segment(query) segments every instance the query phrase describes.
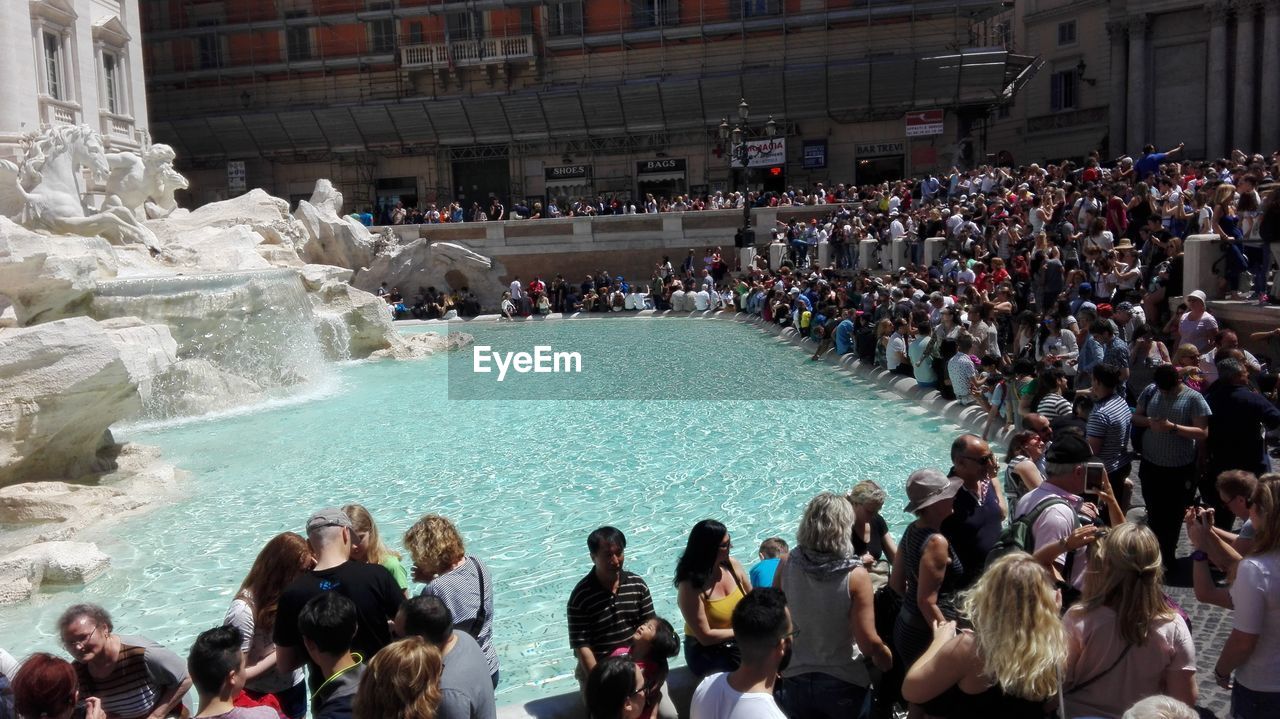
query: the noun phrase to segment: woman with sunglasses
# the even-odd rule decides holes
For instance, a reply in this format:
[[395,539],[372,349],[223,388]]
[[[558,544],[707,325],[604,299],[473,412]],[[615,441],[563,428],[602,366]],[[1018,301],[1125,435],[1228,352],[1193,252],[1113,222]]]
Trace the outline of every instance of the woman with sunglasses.
[[[1261,719],[1280,716],[1280,621],[1280,608],[1274,587],[1275,578],[1280,571],[1280,473],[1270,473],[1260,477],[1249,503],[1248,510],[1255,536],[1248,555],[1238,562],[1225,597],[1216,597],[1209,600],[1233,609],[1232,630],[1221,650],[1214,669],[1215,679],[1220,687],[1231,690],[1232,701],[1231,716],[1237,719]],[[1193,555],[1195,584],[1200,597],[1202,585],[1211,585],[1206,556],[1202,551],[1205,535],[1212,532],[1212,516],[1188,517],[1188,531],[1197,550]]]
[[1015,434],[1009,444],[1006,465],[1004,488],[1008,504],[1008,516],[1014,516],[1018,500],[1024,495],[1044,483],[1044,475],[1042,470],[1046,448],[1046,441],[1038,432],[1031,430],[1022,430]]
[[588,677],[585,690],[585,698],[589,719],[640,719],[644,717],[649,693],[641,668],[628,656],[616,656],[604,659],[595,666]]
[[145,638],[115,634],[112,619],[104,608],[91,604],[77,604],[67,609],[58,620],[57,627],[63,645],[72,656],[81,694],[97,697],[108,716],[121,719],[143,719],[147,717],[173,717],[186,715],[182,700],[192,683],[188,675],[185,661],[172,652]]
[[731,618],[736,605],[752,588],[748,574],[730,554],[732,543],[726,527],[719,521],[708,519],[696,523],[689,534],[685,549],[678,562],[674,579],[680,611],[685,620],[684,635],[684,655],[691,672],[700,678],[714,673],[732,671],[740,665],[740,655],[734,639]]

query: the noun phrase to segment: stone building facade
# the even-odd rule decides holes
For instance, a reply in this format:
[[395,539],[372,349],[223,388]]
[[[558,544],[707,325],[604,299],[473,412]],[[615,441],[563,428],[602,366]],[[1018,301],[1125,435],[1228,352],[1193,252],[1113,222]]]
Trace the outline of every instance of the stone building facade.
[[45,125],[86,124],[100,131],[107,148],[137,149],[148,142],[148,109],[144,76],[141,29],[137,0],[9,0],[0,4],[0,66],[6,73],[0,87],[0,157],[12,159],[20,155],[20,137]]

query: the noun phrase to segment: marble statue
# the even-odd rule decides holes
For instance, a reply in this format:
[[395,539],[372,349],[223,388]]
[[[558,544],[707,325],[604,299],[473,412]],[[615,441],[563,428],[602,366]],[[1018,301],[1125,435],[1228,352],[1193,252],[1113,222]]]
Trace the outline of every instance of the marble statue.
[[80,168],[89,168],[95,181],[106,181],[111,174],[112,168],[99,134],[87,125],[73,126],[63,125],[42,129],[23,138],[24,155],[20,166],[0,159],[0,211],[29,229],[47,231],[54,234],[89,236],[100,235],[117,244],[141,243],[154,253],[160,252],[156,237],[127,208],[117,205],[94,209],[83,203]]
[[106,184],[106,198],[101,209],[121,207],[128,210],[138,219],[165,217],[177,207],[173,192],[189,187],[187,180],[172,167],[176,154],[170,146],[158,143],[144,149],[141,155],[127,151],[106,154],[110,172]]

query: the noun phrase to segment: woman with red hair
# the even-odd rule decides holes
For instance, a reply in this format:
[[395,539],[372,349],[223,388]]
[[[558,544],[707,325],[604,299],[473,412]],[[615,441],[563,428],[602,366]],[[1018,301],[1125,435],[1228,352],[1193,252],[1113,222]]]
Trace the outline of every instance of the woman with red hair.
[[[79,700],[79,684],[76,671],[71,663],[47,653],[37,653],[28,658],[21,666],[13,678],[12,683],[15,710],[19,719],[68,719],[75,713]],[[98,698],[90,697],[83,701],[85,719],[107,719]]]

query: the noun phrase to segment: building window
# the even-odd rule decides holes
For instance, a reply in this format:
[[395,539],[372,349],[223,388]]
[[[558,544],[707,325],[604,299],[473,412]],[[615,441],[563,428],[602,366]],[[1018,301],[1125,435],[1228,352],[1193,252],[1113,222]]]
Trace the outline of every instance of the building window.
[[634,28],[647,28],[676,25],[678,21],[678,0],[632,0],[633,24]]
[[569,2],[550,5],[549,23],[550,27],[549,31],[552,36],[581,35],[583,31],[583,2],[579,1],[575,2]]
[[[300,61],[312,59],[311,38],[311,28],[306,26],[289,26],[286,30],[286,37],[287,59],[291,61]],[[306,10],[292,10],[285,13],[286,19],[306,17]]]
[[369,41],[370,51],[374,53],[389,53],[394,51],[395,41],[395,24],[393,19],[372,20],[368,23],[369,31]]
[[780,0],[737,0],[738,12],[738,17],[742,19],[753,17],[775,15],[780,12]]
[[1008,49],[1012,50],[1014,46],[1014,37],[1010,20],[997,23],[994,33],[994,44]]
[[118,115],[128,115],[125,99],[124,73],[119,56],[111,51],[102,53],[103,88],[104,92],[103,103],[107,112]]
[[1051,111],[1055,112],[1078,108],[1078,74],[1074,68],[1053,73],[1051,77]]
[[57,100],[66,100],[65,66],[61,35],[43,30],[44,57],[46,88],[47,94]]
[[1076,24],[1075,20],[1058,23],[1058,37],[1057,44],[1060,46],[1073,45],[1077,42]]
[[1004,103],[1006,104],[999,105],[997,109],[997,119],[1008,119],[1011,115],[1012,103]]
[[471,40],[480,40],[484,35],[484,23],[482,11],[472,11],[470,12],[455,13],[447,15],[447,33],[450,41]]
[[[200,69],[214,69],[223,67],[222,38],[216,31],[210,31],[197,37],[197,60]],[[197,27],[215,27],[221,23],[217,19],[202,20],[197,23]]]
[[408,31],[408,42],[411,44],[422,44],[424,40],[423,31],[423,26],[421,22],[413,22],[409,24]]

